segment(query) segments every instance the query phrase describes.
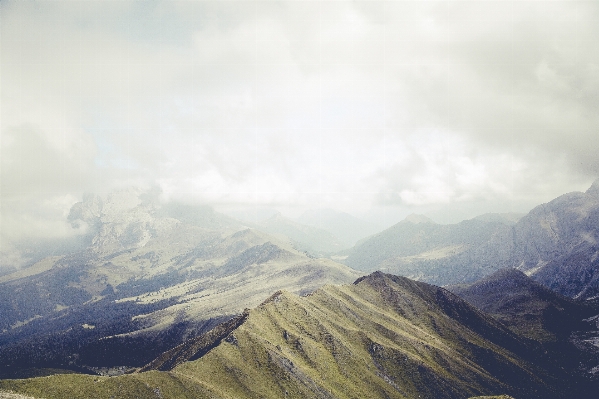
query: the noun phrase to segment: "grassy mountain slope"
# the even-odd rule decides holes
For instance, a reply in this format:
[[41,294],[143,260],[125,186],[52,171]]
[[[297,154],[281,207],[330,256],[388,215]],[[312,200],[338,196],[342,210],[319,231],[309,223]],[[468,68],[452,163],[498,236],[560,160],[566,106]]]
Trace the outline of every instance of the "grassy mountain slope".
[[[0,388],[47,399],[100,397],[129,398],[205,398],[466,398],[474,396],[508,394],[518,398],[592,397],[574,381],[561,380],[563,376],[536,363],[528,344],[496,321],[444,289],[394,276],[375,273],[346,286],[327,286],[304,298],[285,292],[278,292],[258,307],[249,311],[246,319],[199,359],[178,364],[168,372],[152,371],[110,378],[78,375],[53,376],[40,379],[0,381]],[[173,360],[182,352],[174,351]]]

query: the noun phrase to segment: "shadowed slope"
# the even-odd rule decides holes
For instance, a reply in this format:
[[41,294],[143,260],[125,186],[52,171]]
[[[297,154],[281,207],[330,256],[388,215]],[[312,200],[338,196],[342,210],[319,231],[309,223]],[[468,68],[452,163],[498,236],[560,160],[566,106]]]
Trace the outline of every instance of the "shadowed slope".
[[243,314],[228,321],[222,323],[203,335],[187,341],[180,345],[162,354],[153,361],[139,370],[139,372],[143,372],[152,370],[167,371],[186,361],[194,360],[199,358],[215,347],[226,337],[243,323],[247,318],[250,310],[246,310]]
[[473,305],[497,318],[516,332],[527,337],[541,341],[553,341],[567,338],[571,331],[584,328],[582,320],[596,314],[597,310],[588,304],[579,303],[558,294],[539,284],[523,273],[515,269],[503,269],[465,288],[456,287],[451,290]]

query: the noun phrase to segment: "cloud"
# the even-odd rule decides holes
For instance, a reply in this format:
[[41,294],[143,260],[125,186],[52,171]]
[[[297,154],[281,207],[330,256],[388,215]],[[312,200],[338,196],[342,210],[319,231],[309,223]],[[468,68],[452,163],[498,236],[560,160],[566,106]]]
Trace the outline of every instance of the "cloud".
[[160,186],[165,197],[223,204],[256,204],[293,207],[325,206],[364,211],[371,207],[439,207],[470,203],[473,210],[508,203],[521,210],[564,192],[584,188],[599,174],[598,152],[599,56],[593,51],[599,35],[597,2],[579,1],[530,2],[470,1],[382,2],[374,1],[106,2],[2,2],[2,131],[2,232],[17,229],[7,220],[34,220],[58,223],[64,207],[58,203],[43,216],[29,212],[48,198],[80,198],[85,191],[106,192],[125,185]]

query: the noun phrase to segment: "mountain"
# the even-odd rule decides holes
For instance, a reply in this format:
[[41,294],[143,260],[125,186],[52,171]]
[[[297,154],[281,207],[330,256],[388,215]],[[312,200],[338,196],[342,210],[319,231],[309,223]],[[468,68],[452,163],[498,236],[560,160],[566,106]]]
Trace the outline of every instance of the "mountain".
[[509,212],[510,213],[489,213],[478,216],[472,219],[487,222],[500,222],[510,226],[516,224],[521,218],[525,216],[525,214]]
[[599,179],[585,193],[575,192],[563,195],[546,204],[541,205],[535,208],[514,226],[514,251],[512,257],[512,265],[525,272],[544,285],[566,296],[577,298],[591,298],[599,295]]
[[583,380],[556,365],[545,362],[543,353],[495,320],[444,289],[404,278],[378,272],[357,280],[353,285],[337,286],[328,285],[307,296],[300,297],[285,291],[275,293],[258,307],[247,311],[235,321],[205,335],[202,340],[193,340],[163,355],[153,364],[163,371],[145,371],[113,378],[70,374],[25,380],[0,380],[0,390],[49,399],[103,397],[126,398],[366,398],[468,398],[483,395],[510,395],[516,398],[590,398],[596,395],[597,384]]
[[581,303],[565,297],[552,291],[516,269],[503,269],[467,287],[448,287],[451,291],[483,311],[495,317],[513,330],[521,335],[544,342],[554,342],[558,340],[566,340],[572,331],[585,329],[588,324],[581,321],[599,313],[599,308],[586,303]]
[[503,246],[495,246],[495,242],[509,239],[510,227],[502,222],[471,219],[457,224],[447,225],[438,224],[422,215],[410,215],[399,223],[357,244],[350,252],[344,263],[358,270],[368,272],[380,270],[440,285],[451,284],[467,281],[474,281],[489,273],[497,260],[507,257],[506,250]]
[[488,313],[517,333],[541,343],[544,351],[558,363],[565,367],[580,370],[590,376],[596,375],[599,368],[599,324],[597,323],[599,311],[599,302],[573,300],[552,291],[516,269],[503,269],[467,287],[448,287],[455,293],[478,308]]
[[242,312],[245,308],[255,306],[275,290],[284,289],[300,294],[310,292],[327,283],[348,283],[360,275],[347,267],[326,259],[315,259],[294,248],[286,241],[244,225],[207,207],[196,207],[180,204],[161,204],[146,192],[139,190],[123,190],[103,197],[87,195],[83,202],[74,205],[69,216],[70,222],[90,232],[89,244],[85,250],[70,254],[47,257],[31,266],[0,276],[0,375],[14,375],[26,369],[53,368],[84,370],[103,368],[112,373],[116,366],[130,367],[143,365],[165,350],[202,333]]
[[485,215],[456,224],[443,225],[427,222],[415,223],[407,219],[360,243],[350,250],[348,256],[343,262],[352,267],[366,272],[378,269],[441,285],[471,283],[502,268],[515,268],[524,272],[535,280],[557,292],[569,297],[587,299],[599,296],[599,179],[585,192],[569,193],[536,207],[515,222],[517,216]]
[[323,229],[302,224],[284,217],[280,212],[273,216],[257,224],[256,228],[274,235],[288,237],[298,249],[319,256],[337,252],[345,248],[343,243],[331,233]]
[[329,231],[343,243],[343,247],[350,248],[360,240],[381,231],[376,225],[362,220],[344,212],[338,212],[331,209],[313,209],[305,212],[296,220],[300,223]]

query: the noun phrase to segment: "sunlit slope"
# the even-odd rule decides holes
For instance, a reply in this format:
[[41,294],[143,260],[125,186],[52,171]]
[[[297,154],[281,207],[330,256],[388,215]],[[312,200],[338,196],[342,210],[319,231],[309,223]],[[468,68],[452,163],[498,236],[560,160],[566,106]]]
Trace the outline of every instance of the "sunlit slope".
[[[279,288],[298,293],[310,292],[327,283],[349,283],[360,275],[345,266],[326,259],[311,259],[290,246],[256,230],[243,230],[223,237],[211,231],[209,243],[188,244],[183,240],[192,240],[183,234],[176,233],[178,245],[165,245],[165,238],[147,243],[144,247],[106,258],[88,260],[87,264],[70,263],[62,267],[54,267],[36,276],[10,282],[2,287],[9,312],[4,314],[15,319],[0,336],[6,344],[0,348],[0,356],[6,368],[23,367],[73,367],[72,355],[77,354],[75,365],[99,366],[142,365],[180,339],[212,326],[224,317],[231,317],[242,312],[244,308],[256,306]],[[74,297],[65,297],[70,292],[79,293]]]
[[398,277],[375,273],[348,286],[326,286],[306,298],[279,291],[257,308],[250,310],[242,324],[227,335],[214,341],[214,348],[198,359],[180,364],[168,372],[146,372],[112,378],[73,375],[48,377],[41,379],[0,381],[0,389],[9,389],[19,393],[48,398],[79,398],[111,396],[118,398],[189,397],[234,398],[466,398],[474,396],[508,394],[518,398],[562,398],[572,393],[584,398],[565,381],[523,358],[531,355],[528,346],[507,329],[454,295],[440,288]]

